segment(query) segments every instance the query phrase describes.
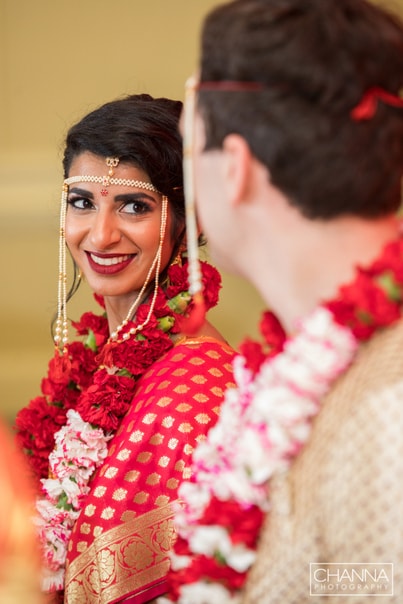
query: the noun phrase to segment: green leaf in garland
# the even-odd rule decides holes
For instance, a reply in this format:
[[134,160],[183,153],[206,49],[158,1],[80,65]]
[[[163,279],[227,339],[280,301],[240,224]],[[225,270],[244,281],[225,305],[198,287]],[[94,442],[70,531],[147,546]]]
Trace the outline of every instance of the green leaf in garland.
[[84,346],[90,349],[94,352],[98,351],[97,350],[97,347],[95,335],[93,331],[94,330],[89,329],[88,335],[84,342]]
[[216,550],[214,553],[214,558],[216,562],[220,565],[226,565],[226,559],[222,553],[220,551]]
[[54,406],[62,409],[63,407],[64,409],[64,405],[62,401],[52,401],[50,404]]
[[374,323],[372,315],[367,312],[357,308],[356,315],[359,321],[365,325],[370,325]]
[[74,506],[70,503],[68,503],[67,493],[63,492],[59,495],[56,506],[59,509],[68,510],[72,510]]
[[389,299],[390,300],[396,302],[402,302],[402,289],[400,285],[395,281],[393,273],[390,271],[383,273],[376,277],[376,282],[384,291]]
[[117,371],[116,375],[124,377],[128,377],[133,378],[134,376],[125,368],[121,368],[123,369],[119,369],[119,371]]
[[159,327],[162,331],[166,333],[170,331],[170,330],[173,326],[175,322],[175,319],[171,316],[168,315],[166,316],[158,319],[158,323]]
[[190,302],[192,298],[188,291],[183,291],[185,292],[181,292],[167,302],[170,309],[176,313],[181,314],[185,313]]
[[[76,390],[78,391],[79,389],[77,385],[74,381],[70,380],[67,387],[70,390]],[[63,403],[61,403],[61,406],[63,406]]]

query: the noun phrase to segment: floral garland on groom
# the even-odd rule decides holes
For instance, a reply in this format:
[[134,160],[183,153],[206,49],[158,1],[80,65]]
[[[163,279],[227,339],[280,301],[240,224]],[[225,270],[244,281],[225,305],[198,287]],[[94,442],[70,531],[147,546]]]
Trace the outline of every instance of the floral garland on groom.
[[378,259],[368,268],[358,268],[353,283],[341,287],[336,298],[319,306],[299,325],[297,334],[287,340],[281,326],[272,313],[266,313],[261,327],[267,343],[263,346],[248,340],[242,347],[243,356],[238,356],[233,363],[237,388],[227,391],[218,422],[209,432],[206,440],[198,445],[193,455],[192,479],[179,487],[179,495],[185,504],[176,512],[176,524],[179,536],[174,547],[169,581],[170,593],[158,599],[158,604],[204,604],[209,601],[224,604],[238,604],[250,568],[256,558],[257,542],[264,517],[270,508],[270,479],[275,473],[287,470],[309,438],[313,419],[320,410],[322,401],[334,382],[352,363],[360,343],[370,339],[376,331],[393,324],[402,317],[403,293],[403,239],[399,239],[387,245]]

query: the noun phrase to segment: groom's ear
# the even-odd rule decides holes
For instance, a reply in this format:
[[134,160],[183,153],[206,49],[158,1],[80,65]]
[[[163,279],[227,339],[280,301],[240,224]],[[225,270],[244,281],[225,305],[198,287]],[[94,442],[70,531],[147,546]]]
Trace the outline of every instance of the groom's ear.
[[236,205],[247,199],[249,195],[249,191],[252,179],[251,173],[254,161],[254,158],[247,142],[243,137],[237,134],[230,134],[225,137],[222,148],[224,155],[223,172],[223,176],[228,199],[231,204]]

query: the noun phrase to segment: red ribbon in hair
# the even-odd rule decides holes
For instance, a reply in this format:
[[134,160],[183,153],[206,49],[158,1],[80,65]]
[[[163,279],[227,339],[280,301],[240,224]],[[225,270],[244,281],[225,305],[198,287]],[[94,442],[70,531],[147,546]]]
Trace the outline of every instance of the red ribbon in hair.
[[378,101],[381,101],[388,105],[399,108],[403,108],[403,98],[400,97],[381,88],[373,87],[366,91],[358,104],[354,107],[350,113],[351,118],[355,121],[370,120],[375,114],[377,109]]

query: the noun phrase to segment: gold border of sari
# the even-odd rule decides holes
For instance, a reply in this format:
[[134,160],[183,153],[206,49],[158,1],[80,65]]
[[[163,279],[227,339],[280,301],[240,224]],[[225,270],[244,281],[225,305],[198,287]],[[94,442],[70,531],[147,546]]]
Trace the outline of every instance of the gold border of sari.
[[[107,604],[129,596],[139,591],[145,591],[159,580],[165,578],[169,568],[169,559],[168,554],[175,536],[172,520],[173,512],[172,503],[144,514],[113,528],[97,537],[91,545],[69,565],[66,573],[65,602],[81,604],[84,600],[87,604]],[[140,562],[143,566],[133,575],[133,565]]]

